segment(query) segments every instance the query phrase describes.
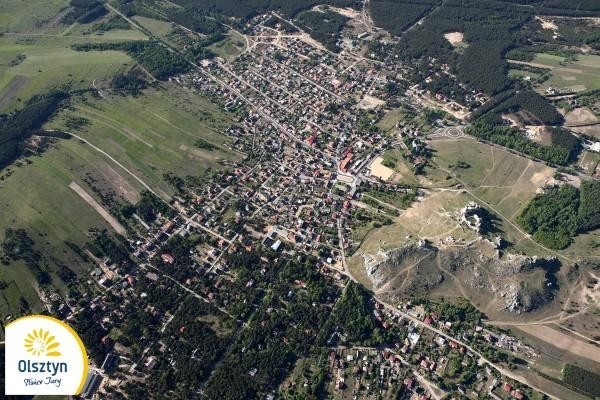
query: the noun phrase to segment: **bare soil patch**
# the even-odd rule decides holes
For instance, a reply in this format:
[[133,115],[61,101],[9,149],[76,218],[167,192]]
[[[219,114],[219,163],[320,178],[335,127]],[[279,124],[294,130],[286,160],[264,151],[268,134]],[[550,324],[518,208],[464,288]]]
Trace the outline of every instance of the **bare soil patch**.
[[455,47],[459,47],[464,44],[464,34],[461,32],[448,32],[443,35],[446,40],[453,46]]
[[598,122],[598,118],[595,115],[590,109],[586,107],[577,108],[568,112],[565,116],[565,120],[567,125],[574,125]]
[[375,97],[369,95],[365,95],[360,101],[358,105],[359,108],[366,109],[372,109],[384,104],[385,102],[382,100]]
[[394,170],[382,164],[383,160],[383,157],[378,157],[370,164],[370,169],[371,175],[382,179],[388,181],[394,174]]
[[354,9],[350,8],[346,8],[332,7],[330,5],[329,9],[342,15],[348,18],[353,19],[360,18],[362,14],[358,11]]
[[543,29],[555,31],[557,31],[559,28],[557,24],[549,18],[536,16],[535,19],[539,21],[541,24]]

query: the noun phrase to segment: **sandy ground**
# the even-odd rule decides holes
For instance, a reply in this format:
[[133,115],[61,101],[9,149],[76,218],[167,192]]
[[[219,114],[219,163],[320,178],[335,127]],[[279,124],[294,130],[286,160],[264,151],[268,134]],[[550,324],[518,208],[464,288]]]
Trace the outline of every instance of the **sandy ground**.
[[461,32],[448,32],[443,35],[446,40],[448,40],[452,46],[457,47],[458,47],[464,43],[463,41],[464,39],[464,34]]
[[535,19],[539,21],[541,24],[543,29],[551,30],[556,32],[559,28],[554,21],[553,21],[548,18],[536,16]]
[[371,163],[370,168],[371,175],[380,178],[384,180],[388,180],[393,176],[394,172],[391,168],[387,167],[382,164],[383,160],[383,157],[378,157]]
[[100,214],[113,228],[118,234],[124,235],[126,232],[125,228],[109,213],[92,197],[80,186],[75,182],[70,182],[69,187],[73,190],[84,200]]
[[362,14],[358,11],[351,8],[347,8],[331,7],[330,5],[329,9],[342,15],[347,17],[348,18],[353,19],[360,18]]
[[558,348],[568,351],[577,356],[583,357],[598,362],[600,359],[600,348],[593,345],[572,337],[560,331],[544,325],[526,325],[515,327],[518,329]]
[[589,123],[593,123],[598,121],[598,119],[590,109],[586,107],[581,107],[583,108],[578,108],[573,110],[569,112],[565,115],[565,120],[567,125],[573,125]]
[[525,126],[528,138],[536,142],[545,145],[551,145],[551,138],[549,130],[544,126],[536,126],[529,125]]
[[377,98],[369,95],[365,95],[360,101],[357,106],[362,109],[372,109],[384,104],[386,103],[382,100]]

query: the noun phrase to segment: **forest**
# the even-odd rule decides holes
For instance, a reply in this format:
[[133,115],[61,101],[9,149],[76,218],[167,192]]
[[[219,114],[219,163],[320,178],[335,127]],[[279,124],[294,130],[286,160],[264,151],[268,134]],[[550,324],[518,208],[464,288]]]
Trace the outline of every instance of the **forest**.
[[538,242],[552,249],[564,249],[570,245],[577,229],[578,190],[572,186],[566,185],[556,188],[556,187],[548,189],[544,194],[536,196],[526,207],[520,216],[518,216],[517,221],[528,233],[533,234],[534,239]]
[[142,78],[141,74],[136,71],[129,71],[123,74],[118,74],[113,77],[111,81],[111,88],[119,92],[129,94],[136,96],[140,94],[142,90],[146,88],[147,84],[145,80]]
[[567,184],[557,187],[548,188],[544,194],[537,195],[526,207],[516,221],[540,243],[552,249],[564,249],[570,245],[577,233],[584,233],[600,227],[600,210],[597,206],[597,197],[600,193],[600,182],[594,181],[584,181],[579,189]]
[[[449,0],[433,9],[423,23],[404,33],[395,51],[405,59],[419,59],[425,56],[435,57],[455,69],[459,77],[475,89],[481,89],[490,94],[498,93],[509,84],[506,74],[506,63],[503,56],[505,52],[525,38],[521,36],[519,28],[532,17],[530,9],[521,6],[489,0]],[[460,55],[443,36],[445,32],[463,32],[467,47]],[[393,18],[389,16],[390,20],[389,24],[393,24]]]
[[357,8],[362,6],[362,1],[356,0],[240,0],[174,0],[173,2],[184,7],[191,7],[195,10],[207,12],[213,14],[222,14],[231,17],[247,20],[255,16],[272,10],[280,12],[289,18],[293,17],[301,11],[306,10],[316,5],[323,4],[333,5],[339,7],[353,7]]
[[341,50],[337,43],[340,38],[340,33],[347,22],[348,18],[336,12],[328,10],[323,12],[317,11],[305,11],[300,13],[296,18],[297,23],[304,29],[309,32],[311,37],[316,40],[325,45],[328,50],[334,52],[338,52]]
[[108,11],[100,1],[94,0],[71,0],[70,5],[71,7],[67,14],[61,19],[61,23],[65,24],[80,23],[84,24],[92,22],[108,13]]
[[206,15],[207,11],[197,9],[189,6],[181,9],[171,9],[168,13],[168,18],[178,24],[186,27],[194,31],[207,35],[223,34],[225,30],[224,27],[220,21],[211,16]]
[[0,170],[14,161],[22,154],[24,141],[36,130],[40,128],[58,109],[61,103],[68,98],[68,94],[64,92],[54,92],[46,94],[38,95],[31,98],[23,108],[12,115],[6,116],[0,116]]
[[543,97],[532,90],[523,90],[515,92],[510,98],[497,105],[495,109],[496,113],[511,112],[515,112],[523,110],[533,114],[543,125],[560,125],[563,121],[562,115]]
[[440,3],[438,0],[374,0],[369,3],[369,11],[372,18],[376,25],[385,29],[389,32],[395,35],[400,35],[410,26],[415,23],[432,8]]

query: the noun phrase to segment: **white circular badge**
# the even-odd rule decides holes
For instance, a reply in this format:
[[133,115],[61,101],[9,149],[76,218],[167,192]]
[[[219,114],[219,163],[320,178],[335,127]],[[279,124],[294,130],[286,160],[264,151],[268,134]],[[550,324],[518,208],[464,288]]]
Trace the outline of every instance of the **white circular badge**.
[[57,319],[41,315],[33,315],[20,318],[8,324],[5,328],[5,395],[76,395],[82,391],[88,372],[88,357],[83,343],[75,331],[67,324]]

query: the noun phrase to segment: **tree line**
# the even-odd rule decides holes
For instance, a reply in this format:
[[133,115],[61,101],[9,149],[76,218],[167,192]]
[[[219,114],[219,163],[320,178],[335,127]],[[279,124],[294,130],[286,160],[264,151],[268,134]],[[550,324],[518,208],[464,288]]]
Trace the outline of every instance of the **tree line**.
[[77,44],[72,47],[77,51],[112,50],[123,51],[132,57],[150,73],[156,78],[160,80],[165,80],[171,76],[183,73],[189,70],[191,66],[181,55],[172,51],[155,41],[128,41],[130,42],[112,43],[95,43]]
[[466,133],[476,137],[520,152],[540,160],[559,165],[567,165],[571,155],[571,150],[559,145],[541,145],[528,139],[522,132],[515,128],[500,125],[492,118],[488,116],[479,119],[466,129]]

